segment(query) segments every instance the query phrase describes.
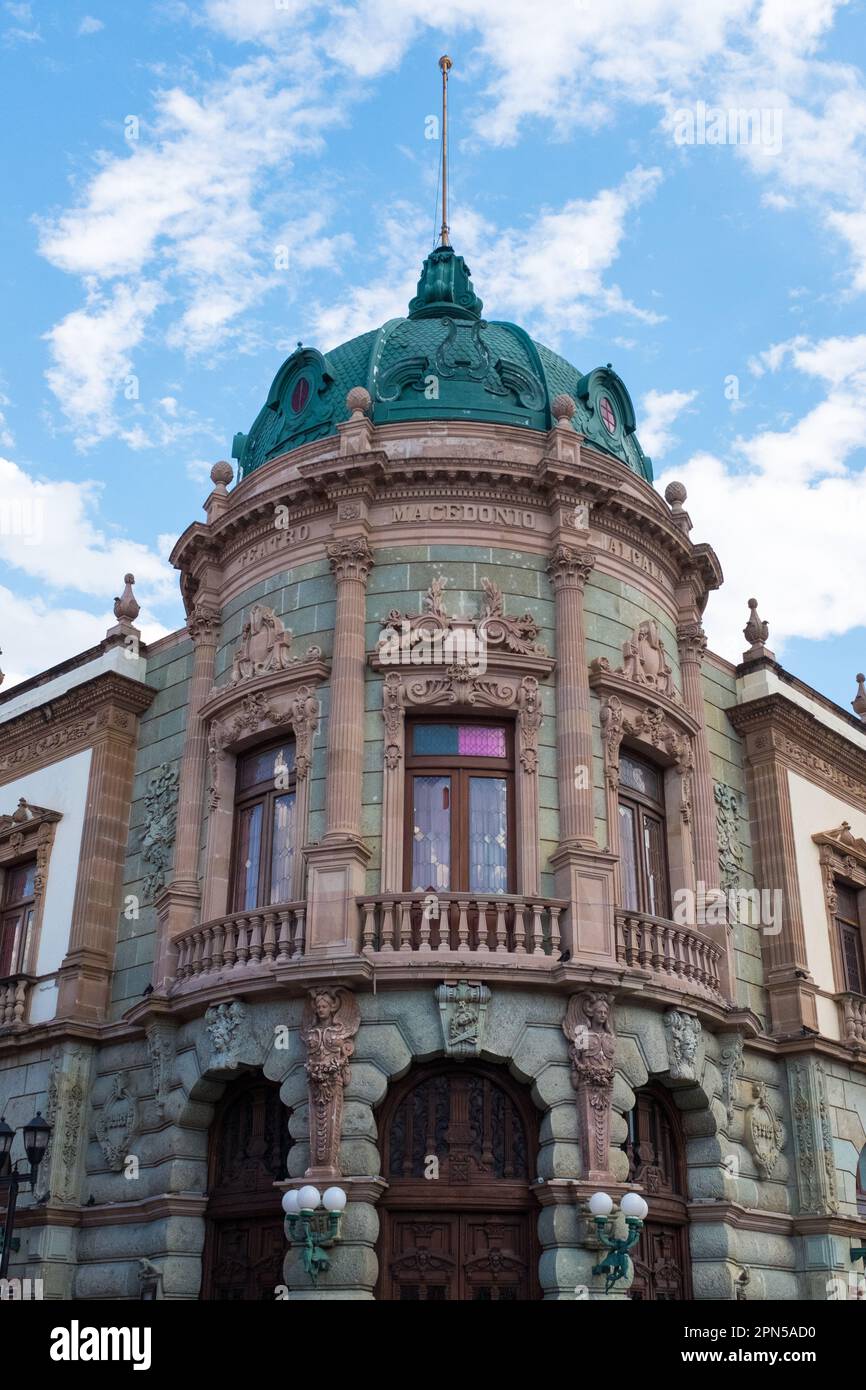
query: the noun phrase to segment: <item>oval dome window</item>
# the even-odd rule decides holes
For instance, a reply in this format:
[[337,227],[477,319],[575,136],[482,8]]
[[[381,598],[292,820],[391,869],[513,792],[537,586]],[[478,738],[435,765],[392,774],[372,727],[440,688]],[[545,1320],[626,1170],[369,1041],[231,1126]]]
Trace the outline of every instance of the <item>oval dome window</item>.
[[602,396],[599,400],[599,411],[604,425],[609,434],[614,434],[617,426],[616,415],[612,404],[607,396]]
[[310,382],[307,377],[301,377],[295,384],[292,391],[290,399],[290,405],[293,413],[298,414],[302,412],[309,400],[311,392]]

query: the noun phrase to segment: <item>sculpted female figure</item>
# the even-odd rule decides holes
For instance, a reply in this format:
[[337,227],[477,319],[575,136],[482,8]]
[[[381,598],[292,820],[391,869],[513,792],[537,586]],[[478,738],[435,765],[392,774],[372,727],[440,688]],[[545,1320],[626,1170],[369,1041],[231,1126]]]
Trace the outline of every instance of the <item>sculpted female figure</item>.
[[306,1069],[309,1081],[311,1166],[307,1171],[307,1177],[329,1178],[339,1176],[338,1160],[344,1088],[350,1077],[349,1061],[354,1051],[354,1037],[360,1024],[360,1012],[354,995],[343,987],[321,988],[310,990],[302,1018],[301,1037],[307,1051]]

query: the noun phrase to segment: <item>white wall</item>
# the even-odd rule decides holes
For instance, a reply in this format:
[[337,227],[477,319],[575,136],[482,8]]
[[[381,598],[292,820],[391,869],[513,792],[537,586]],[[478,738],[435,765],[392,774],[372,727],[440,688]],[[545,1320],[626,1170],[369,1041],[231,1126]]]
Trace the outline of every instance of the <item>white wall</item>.
[[[838,828],[844,820],[849,822],[856,837],[866,838],[866,815],[789,768],[788,777],[794,832],[798,878],[806,939],[807,963],[817,985],[831,994],[835,991],[826,906],[818,848],[812,841],[813,834]],[[826,1002],[825,1006],[819,1009],[819,1015],[829,1023],[835,1007]],[[837,1021],[836,1030],[828,1036],[839,1037]]]
[[[68,944],[85,812],[88,781],[92,750],[88,748],[76,754],[0,787],[0,811],[11,815],[22,796],[30,803],[61,813],[62,819],[56,824],[45,893],[42,926],[35,973],[41,976],[56,972],[65,956]],[[44,988],[36,986],[31,1003],[30,1021],[40,1022],[55,1015],[56,989],[47,982]]]

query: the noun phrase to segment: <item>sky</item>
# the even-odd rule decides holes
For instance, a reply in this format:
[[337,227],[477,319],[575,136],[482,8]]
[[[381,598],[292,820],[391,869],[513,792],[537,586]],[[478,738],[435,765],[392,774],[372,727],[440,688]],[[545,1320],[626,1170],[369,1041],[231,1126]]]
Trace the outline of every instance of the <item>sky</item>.
[[487,318],[514,319],[585,372],[611,361],[628,386],[659,489],[675,478],[686,485],[693,540],[713,544],[726,577],[704,614],[712,649],[738,662],[751,596],[770,625],[769,645],[787,668],[848,709],[866,661],[866,72],[866,0],[446,0],[363,0],[331,6],[312,0],[0,0],[0,173],[0,634],[4,689],[100,640],[127,570],[134,571],[146,641],[183,623],[177,576],[166,559],[177,536],[202,513],[212,463],[230,455],[233,433],[250,428],[279,365],[300,340],[324,350],[405,311],[436,230],[438,57],[447,50],[454,63],[449,87],[452,243],[467,260]]

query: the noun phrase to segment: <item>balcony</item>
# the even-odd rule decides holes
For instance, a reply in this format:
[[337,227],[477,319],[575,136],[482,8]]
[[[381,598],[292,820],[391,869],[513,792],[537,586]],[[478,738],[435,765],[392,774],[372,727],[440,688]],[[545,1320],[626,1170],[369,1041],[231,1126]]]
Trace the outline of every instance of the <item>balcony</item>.
[[33,980],[33,976],[21,974],[9,977],[0,981],[0,1033],[9,1032],[27,1026],[28,996]]
[[178,957],[173,992],[186,992],[190,982],[201,976],[225,975],[231,972],[267,973],[269,968],[291,963],[303,956],[306,902],[294,902],[236,914],[200,925],[177,938]]
[[490,954],[558,958],[561,952],[560,917],[567,904],[556,900],[529,898],[517,895],[499,895],[487,898],[465,893],[443,894],[408,893],[383,895],[358,900],[362,915],[362,950],[365,955],[377,953],[428,953],[484,956]]
[[856,1049],[866,1050],[866,996],[850,992],[838,996],[842,1017],[842,1036],[845,1043]]
[[651,972],[654,984],[681,993],[693,993],[718,1005],[725,1002],[720,984],[719,967],[721,948],[694,929],[679,926],[665,919],[616,910],[616,946],[618,963]]

